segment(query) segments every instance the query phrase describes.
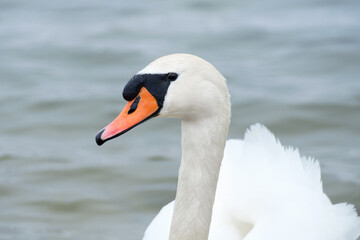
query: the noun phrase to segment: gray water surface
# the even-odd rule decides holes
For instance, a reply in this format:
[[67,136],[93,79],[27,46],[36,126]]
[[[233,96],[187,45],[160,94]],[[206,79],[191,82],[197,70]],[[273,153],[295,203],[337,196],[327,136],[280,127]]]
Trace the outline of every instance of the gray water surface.
[[348,201],[360,209],[360,28],[360,1],[284,0],[254,1],[88,1],[2,0],[0,7],[0,239],[25,239],[29,240],[48,239],[140,239],[146,227],[161,207],[174,198],[180,155],[180,121],[172,119],[154,119],[99,148],[94,141],[95,134],[120,112],[125,103],[121,96],[124,84],[139,70],[156,58],[169,53],[184,52],[199,55],[214,64],[227,77],[232,99],[232,119],[229,138],[242,138],[247,127],[256,122],[264,123],[278,136],[283,144],[299,147],[302,154],[315,157],[320,161],[325,191],[334,203]]

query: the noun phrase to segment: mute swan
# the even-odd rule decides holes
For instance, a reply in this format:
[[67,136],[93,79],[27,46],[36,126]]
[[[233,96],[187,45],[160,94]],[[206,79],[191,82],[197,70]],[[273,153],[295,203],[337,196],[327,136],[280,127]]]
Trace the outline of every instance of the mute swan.
[[96,141],[99,145],[126,132],[137,125],[153,117],[181,118],[182,122],[182,157],[175,200],[163,208],[146,230],[144,239],[149,240],[203,240],[208,239],[243,240],[289,240],[354,240],[360,235],[360,221],[353,206],[345,203],[333,205],[322,189],[319,164],[316,160],[301,157],[296,149],[283,147],[270,131],[260,124],[252,125],[245,135],[244,140],[226,140],[230,119],[230,101],[225,78],[211,64],[200,58],[189,54],[173,54],[157,59],[135,75],[126,85],[123,91],[123,97],[129,101],[117,118],[97,134]]

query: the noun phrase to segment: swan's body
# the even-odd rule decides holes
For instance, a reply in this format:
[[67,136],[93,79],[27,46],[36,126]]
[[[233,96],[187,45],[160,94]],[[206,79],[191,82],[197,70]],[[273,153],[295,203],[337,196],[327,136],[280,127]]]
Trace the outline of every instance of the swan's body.
[[258,124],[250,128],[243,141],[230,139],[225,145],[230,119],[230,102],[225,79],[212,65],[197,57],[185,54],[174,54],[158,59],[139,72],[124,88],[123,96],[129,102],[119,117],[97,134],[96,140],[99,145],[129,130],[138,124],[154,116],[167,117],[174,117],[182,119],[182,156],[176,197],[175,201],[164,207],[148,228],[144,236],[144,240],[215,240],[219,239],[234,240],[283,240],[288,239],[305,240],[355,240],[360,234],[360,221],[352,205],[342,204],[332,205],[327,196],[323,193],[318,162],[311,159],[301,158],[297,150],[284,148],[266,128]]
[[[352,205],[344,203],[333,205],[323,192],[322,187],[319,164],[316,160],[301,157],[296,149],[283,147],[273,134],[260,124],[256,124],[251,127],[246,134],[244,140],[227,140],[224,157],[221,167],[215,200],[209,237],[210,240],[224,239],[229,240],[261,240],[291,239],[298,240],[340,240],[355,239],[360,233],[360,223]],[[174,205],[174,201],[164,207],[148,227],[145,233],[144,240],[169,240],[170,224]]]

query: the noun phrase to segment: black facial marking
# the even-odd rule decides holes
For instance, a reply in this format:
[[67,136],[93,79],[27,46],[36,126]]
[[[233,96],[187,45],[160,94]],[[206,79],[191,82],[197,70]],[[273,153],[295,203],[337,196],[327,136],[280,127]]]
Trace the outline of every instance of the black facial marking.
[[130,114],[134,112],[137,108],[138,104],[140,100],[140,96],[138,96],[138,98],[137,96],[135,100],[130,107],[129,112],[128,110],[128,114]]
[[125,86],[123,92],[123,98],[128,101],[130,101],[134,99],[138,94],[141,88],[143,87],[145,78],[139,78],[140,75],[134,75]]
[[[164,74],[140,74],[133,76],[125,86],[123,92],[123,96],[125,100],[130,101],[134,99],[138,94],[141,88],[145,87],[155,98],[159,107],[158,112],[159,112],[163,105],[164,99],[171,82],[177,79],[178,75],[177,73],[168,73]],[[131,107],[129,111],[130,113]]]

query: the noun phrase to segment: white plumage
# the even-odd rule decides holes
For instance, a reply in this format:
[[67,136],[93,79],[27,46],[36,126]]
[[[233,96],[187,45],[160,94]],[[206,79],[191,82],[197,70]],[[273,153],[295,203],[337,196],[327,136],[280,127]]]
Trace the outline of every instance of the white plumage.
[[[344,203],[333,205],[323,191],[322,186],[319,163],[311,158],[301,157],[298,150],[290,147],[285,148],[266,127],[260,124],[255,124],[248,129],[243,140],[227,140],[216,193],[209,239],[214,240],[222,239],[233,240],[257,240],[261,239],[274,240],[284,239],[305,240],[318,240],[322,239],[333,240],[355,240],[360,234],[360,222],[353,205]],[[170,224],[173,210],[174,202],[171,202],[162,209],[145,232],[144,240],[165,240],[169,239]]]

